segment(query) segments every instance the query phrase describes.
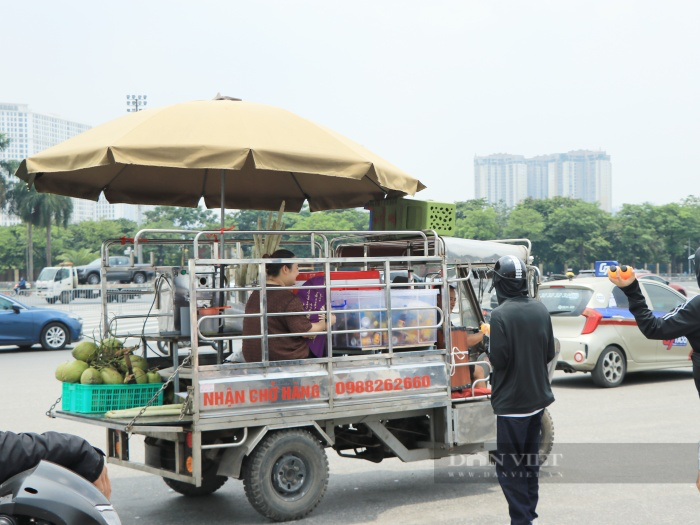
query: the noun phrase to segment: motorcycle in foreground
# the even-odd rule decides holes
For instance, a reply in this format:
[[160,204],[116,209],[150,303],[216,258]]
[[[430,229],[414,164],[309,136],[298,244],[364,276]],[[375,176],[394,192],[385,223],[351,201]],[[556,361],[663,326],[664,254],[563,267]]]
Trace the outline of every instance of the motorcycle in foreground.
[[0,525],[121,525],[121,521],[109,501],[93,484],[71,471],[53,463],[41,461],[37,466],[14,476],[0,486]]

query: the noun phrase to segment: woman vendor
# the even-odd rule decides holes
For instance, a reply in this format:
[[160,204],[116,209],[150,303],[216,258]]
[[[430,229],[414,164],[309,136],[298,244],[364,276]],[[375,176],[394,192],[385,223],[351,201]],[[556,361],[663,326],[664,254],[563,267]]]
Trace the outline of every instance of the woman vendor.
[[[300,315],[304,310],[302,302],[290,289],[275,289],[279,287],[294,286],[299,272],[298,263],[266,264],[267,314],[289,312],[290,315],[274,316],[267,316],[268,335],[292,333],[322,332],[327,329],[325,315],[321,315],[318,322],[312,323],[306,315]],[[303,359],[311,356],[306,338],[313,338],[314,335],[306,336],[268,337],[269,361]],[[242,348],[244,359],[248,362],[257,362],[262,360],[262,338],[243,339]],[[243,324],[243,336],[261,335],[261,317],[245,317]],[[260,291],[255,290],[246,303],[245,314],[260,314]],[[280,259],[289,259],[294,257],[294,253],[281,248],[270,255],[264,254],[263,258]],[[331,314],[331,324],[335,322],[335,316]]]

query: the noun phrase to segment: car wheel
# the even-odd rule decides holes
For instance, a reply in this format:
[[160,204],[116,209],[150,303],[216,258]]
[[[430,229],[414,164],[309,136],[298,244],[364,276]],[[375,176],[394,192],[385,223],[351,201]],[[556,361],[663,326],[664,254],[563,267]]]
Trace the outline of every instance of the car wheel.
[[619,386],[622,382],[626,373],[626,358],[620,349],[614,346],[607,346],[600,355],[595,368],[592,373],[592,379],[597,386],[610,388]]
[[305,430],[293,429],[269,433],[256,447],[244,463],[243,474],[244,490],[249,502],[260,514],[274,521],[296,520],[308,515],[320,502],[326,490],[328,482],[328,462],[325,452],[318,439],[311,433]]
[[70,291],[65,291],[61,293],[61,302],[64,304],[69,304],[71,301],[72,295]]
[[41,331],[40,343],[45,350],[60,350],[64,348],[69,341],[69,336],[67,328],[62,323],[50,323]]
[[58,297],[47,297],[46,299],[47,303],[51,304],[55,304],[58,300]]
[[100,279],[99,275],[95,273],[92,273],[88,275],[87,280],[87,284],[94,285],[98,284],[100,283]]
[[138,284],[144,284],[146,281],[146,277],[144,273],[138,272],[140,273],[136,273],[133,277],[133,283]]

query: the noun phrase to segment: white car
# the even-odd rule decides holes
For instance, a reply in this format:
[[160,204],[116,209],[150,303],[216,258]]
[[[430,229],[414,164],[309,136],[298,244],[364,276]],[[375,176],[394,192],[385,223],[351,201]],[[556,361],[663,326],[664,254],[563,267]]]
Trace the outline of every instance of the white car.
[[[569,372],[591,372],[593,381],[601,387],[615,387],[621,384],[627,372],[692,366],[689,356],[692,350],[685,337],[664,341],[647,339],[640,331],[634,318],[628,308],[628,301],[623,292],[605,277],[591,277],[543,283],[539,292],[539,298],[547,307],[552,318],[554,334],[561,344],[561,348],[557,368]],[[644,279],[640,285],[649,307],[659,317],[671,311],[686,301],[686,297],[666,285]]]

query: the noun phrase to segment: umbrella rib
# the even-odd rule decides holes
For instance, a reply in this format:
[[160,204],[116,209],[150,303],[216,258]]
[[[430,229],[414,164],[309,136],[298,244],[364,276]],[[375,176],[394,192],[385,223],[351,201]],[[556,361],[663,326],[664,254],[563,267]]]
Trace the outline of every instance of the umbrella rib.
[[207,183],[209,168],[205,168],[201,191],[200,194],[200,198],[205,195],[206,183]]
[[383,187],[376,181],[374,180],[370,177],[366,175],[365,176],[366,178],[374,184],[386,195],[388,194],[387,190]]
[[103,192],[107,189],[108,189],[112,182],[114,182],[121,174],[126,168],[128,166],[124,163],[121,168],[111,179],[106,185],[102,187],[101,191]]
[[295,175],[293,172],[289,172],[293,180],[301,193],[307,201],[311,199],[309,197],[306,193],[302,188]]

